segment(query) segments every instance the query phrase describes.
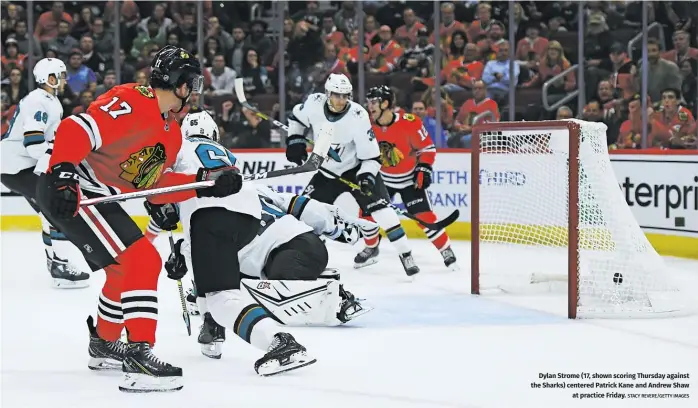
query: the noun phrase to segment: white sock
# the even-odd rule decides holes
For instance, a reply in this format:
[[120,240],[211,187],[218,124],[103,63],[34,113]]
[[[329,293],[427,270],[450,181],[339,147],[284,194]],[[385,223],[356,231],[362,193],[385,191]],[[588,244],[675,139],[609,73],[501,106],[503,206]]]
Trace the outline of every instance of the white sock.
[[400,223],[399,218],[395,211],[389,208],[385,208],[376,211],[371,214],[376,223],[385,231],[388,238],[397,249],[400,254],[402,254],[410,251],[411,249],[408,244],[407,238],[405,232]]
[[278,332],[278,327],[275,323],[258,304],[254,303],[249,296],[241,297],[241,290],[230,290],[206,294],[206,301],[208,308],[212,316],[217,323],[231,330],[240,337],[254,346],[266,352],[273,338],[274,334]]

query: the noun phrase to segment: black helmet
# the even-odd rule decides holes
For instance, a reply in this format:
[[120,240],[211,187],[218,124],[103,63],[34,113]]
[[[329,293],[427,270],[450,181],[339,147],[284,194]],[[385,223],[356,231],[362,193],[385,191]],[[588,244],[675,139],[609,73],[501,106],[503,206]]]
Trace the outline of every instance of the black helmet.
[[151,66],[150,84],[154,88],[170,90],[174,90],[184,84],[187,84],[190,90],[190,94],[183,98],[178,96],[182,101],[182,110],[192,92],[200,93],[203,89],[203,79],[201,66],[199,62],[196,58],[183,48],[168,45],[158,51],[154,57]]
[[382,103],[384,100],[389,102],[388,109],[392,106],[394,102],[394,94],[391,88],[385,85],[370,88],[366,96],[367,99],[378,99]]

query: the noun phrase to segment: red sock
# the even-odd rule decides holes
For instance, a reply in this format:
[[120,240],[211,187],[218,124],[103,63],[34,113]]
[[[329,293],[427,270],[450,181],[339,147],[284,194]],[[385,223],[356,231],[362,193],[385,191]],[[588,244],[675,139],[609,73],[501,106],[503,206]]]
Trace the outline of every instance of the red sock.
[[97,331],[100,338],[109,341],[116,341],[120,336],[124,325],[123,320],[123,314],[121,302],[121,293],[123,285],[123,279],[124,275],[122,265],[116,264],[105,267],[106,280],[98,300]]
[[[378,246],[379,240],[379,231],[380,230],[376,229],[376,233],[368,235],[364,237],[365,245],[371,248]],[[360,212],[359,214],[360,218],[370,221],[375,223],[375,221],[371,215],[363,215],[363,211],[359,210]]]
[[123,268],[124,273],[121,300],[125,325],[127,329],[129,341],[138,342],[149,342],[152,346],[155,342],[155,334],[157,323],[157,284],[162,265],[161,257],[155,248],[144,236],[128,248],[116,259]]
[[[450,240],[447,233],[444,229],[438,230],[431,230],[425,227],[420,224],[420,226],[429,239],[436,248],[440,251],[444,250],[450,246]],[[417,218],[425,222],[432,223],[436,222],[438,220],[436,214],[432,211],[427,212],[423,212],[416,214]]]

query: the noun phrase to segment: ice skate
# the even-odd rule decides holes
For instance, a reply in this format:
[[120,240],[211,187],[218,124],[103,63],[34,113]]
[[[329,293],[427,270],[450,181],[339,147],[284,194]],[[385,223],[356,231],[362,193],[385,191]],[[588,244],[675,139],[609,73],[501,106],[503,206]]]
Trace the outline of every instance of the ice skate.
[[378,246],[372,248],[368,247],[365,248],[355,256],[354,261],[354,268],[357,269],[361,268],[377,263],[378,260],[379,250]]
[[337,319],[343,323],[345,323],[371,311],[373,308],[363,306],[355,296],[350,292],[344,289],[343,285],[339,285],[339,293],[342,300],[339,313],[337,313]]
[[171,365],[162,361],[154,355],[148,342],[134,342],[126,345],[126,353],[122,364],[123,378],[119,387],[120,391],[137,393],[178,391],[183,388],[182,379],[182,369]]
[[53,286],[56,288],[67,289],[88,287],[90,275],[77,269],[66,259],[61,259],[54,255],[52,259],[47,258],[47,265],[50,273],[53,279]]
[[419,268],[416,264],[414,260],[410,251],[399,255],[402,264],[408,277],[415,275],[420,272]]
[[284,372],[293,370],[315,363],[316,359],[312,358],[307,355],[305,347],[296,342],[293,336],[287,333],[278,333],[275,334],[267,353],[261,358],[255,362],[255,371],[262,376],[272,376]]
[[187,290],[186,299],[187,309],[189,314],[193,316],[201,315],[200,314],[200,313],[197,302],[197,296],[193,289],[189,289]]
[[97,333],[92,316],[88,316],[87,323],[90,334],[90,338],[88,350],[90,357],[88,364],[88,368],[99,371],[106,370],[117,370],[121,369],[122,364],[126,351],[126,346],[122,341],[118,340],[112,342],[100,338]]
[[445,266],[451,270],[456,271],[460,269],[457,263],[456,262],[456,258],[454,253],[450,246],[441,251],[441,254],[443,258]]
[[207,312],[204,315],[204,321],[200,329],[198,339],[201,349],[201,353],[209,358],[220,359],[222,355],[222,344],[225,340],[225,328],[222,326],[216,323],[211,314]]

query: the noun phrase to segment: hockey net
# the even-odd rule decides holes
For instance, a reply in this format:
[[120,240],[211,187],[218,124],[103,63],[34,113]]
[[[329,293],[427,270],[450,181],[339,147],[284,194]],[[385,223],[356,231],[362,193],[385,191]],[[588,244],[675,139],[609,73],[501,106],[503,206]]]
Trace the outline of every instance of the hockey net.
[[661,316],[682,311],[679,293],[671,284],[663,261],[648,241],[626,203],[617,183],[607,150],[606,125],[574,120],[569,121],[490,123],[476,126],[473,133],[472,175],[472,262],[471,291],[476,294],[489,289],[515,293],[534,293],[541,290],[555,292],[561,289],[567,292],[568,317],[642,317]]

